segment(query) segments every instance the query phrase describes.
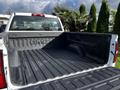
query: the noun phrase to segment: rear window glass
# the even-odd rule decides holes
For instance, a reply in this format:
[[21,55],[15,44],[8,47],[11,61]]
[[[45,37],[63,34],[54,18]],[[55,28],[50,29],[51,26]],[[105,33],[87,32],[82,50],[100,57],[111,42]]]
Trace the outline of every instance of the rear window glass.
[[15,16],[13,19],[12,24],[11,22],[10,30],[13,31],[23,31],[21,30],[25,31],[27,30],[30,31],[62,31],[61,25],[58,19],[56,18],[49,18],[45,17],[33,16]]

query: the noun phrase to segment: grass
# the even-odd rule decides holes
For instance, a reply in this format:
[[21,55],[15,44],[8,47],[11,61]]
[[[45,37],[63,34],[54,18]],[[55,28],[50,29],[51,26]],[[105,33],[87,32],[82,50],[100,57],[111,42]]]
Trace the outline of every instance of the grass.
[[119,57],[117,59],[115,67],[118,68],[120,68],[120,54]]
[[116,63],[115,67],[118,68],[120,68],[120,42],[119,45],[119,51]]

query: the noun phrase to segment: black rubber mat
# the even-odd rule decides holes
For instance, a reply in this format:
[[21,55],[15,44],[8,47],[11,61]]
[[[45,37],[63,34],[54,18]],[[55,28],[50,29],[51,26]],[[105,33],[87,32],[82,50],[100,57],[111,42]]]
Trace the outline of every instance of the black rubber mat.
[[20,90],[120,90],[120,70],[115,68],[109,67],[105,68],[97,70],[96,70],[89,72],[77,75],[73,77],[64,78],[64,79],[57,80],[50,82],[34,86],[22,89]]
[[85,57],[81,57],[81,58],[76,54],[73,53],[66,50],[48,50],[46,51],[42,49],[37,50],[37,49],[35,50],[28,50],[18,51],[18,54],[20,61],[21,64],[20,67],[15,68],[11,68],[11,78],[12,82],[18,85],[25,85],[30,83],[34,83],[39,81],[43,81],[49,79],[54,78],[58,76],[69,75],[69,74],[84,70],[100,66],[100,64],[95,63],[91,60]]

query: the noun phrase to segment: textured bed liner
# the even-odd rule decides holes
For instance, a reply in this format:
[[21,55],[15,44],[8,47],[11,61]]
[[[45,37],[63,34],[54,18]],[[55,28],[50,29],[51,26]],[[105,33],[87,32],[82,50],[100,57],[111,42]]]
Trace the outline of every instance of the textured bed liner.
[[38,82],[39,81],[43,81],[54,78],[60,76],[58,77],[65,75],[69,75],[69,74],[84,70],[100,66],[101,64],[96,63],[92,60],[86,57],[81,57],[78,55],[69,51],[65,50],[60,50],[46,49],[48,50],[40,49],[36,49],[34,50],[26,50],[18,51],[18,55],[20,60],[21,65],[20,66],[15,68],[16,67],[10,69],[11,71],[11,77],[12,83],[19,85],[26,85],[32,83]]
[[64,79],[57,80],[50,82],[34,86],[22,89],[20,90],[120,90],[120,69],[113,68],[111,67],[106,67],[108,68],[104,68],[102,69],[96,70],[81,74],[77,75],[73,77],[64,78]]
[[[120,78],[116,79],[117,75],[119,76],[120,71],[115,69],[107,70],[110,68],[103,70],[96,70],[91,72],[85,73],[81,71],[87,70],[91,70],[96,67],[96,69],[101,66],[101,67],[106,64],[108,63],[110,47],[111,35],[105,34],[107,35],[101,34],[90,34],[65,32],[63,33],[51,33],[43,32],[37,33],[39,32],[33,33],[28,32],[24,33],[12,32],[8,34],[8,41],[7,39],[6,45],[8,48],[8,58],[9,62],[10,78],[11,83],[16,86],[14,89],[16,88],[17,89],[24,86],[30,85],[31,87],[27,88],[24,89],[29,90],[76,90],[74,89],[82,90],[90,88],[92,88],[92,90],[95,90],[102,86],[106,89],[106,87],[108,88],[113,87],[113,86],[106,84],[107,86],[105,87],[102,82],[107,80],[111,82],[113,76],[114,77],[115,85],[116,87],[119,83],[119,79]],[[42,83],[36,86],[32,86],[37,84]],[[13,89],[10,84],[9,88]],[[94,89],[92,87],[95,85]],[[84,74],[79,74],[79,73],[83,73]]]

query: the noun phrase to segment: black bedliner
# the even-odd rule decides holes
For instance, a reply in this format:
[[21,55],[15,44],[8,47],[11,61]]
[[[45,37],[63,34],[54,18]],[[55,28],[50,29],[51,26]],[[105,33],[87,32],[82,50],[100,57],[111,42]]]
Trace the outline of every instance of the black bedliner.
[[92,71],[85,73],[77,75],[73,76],[75,77],[70,77],[58,80],[57,80],[50,82],[34,86],[22,89],[20,90],[120,90],[120,69],[117,69],[112,67],[109,67],[105,68]]
[[49,79],[55,79],[55,77],[61,77],[65,75],[69,75],[72,73],[80,72],[84,70],[87,70],[92,69],[96,67],[103,66],[108,63],[109,53],[110,43],[111,39],[111,35],[95,34],[76,33],[72,33],[68,32],[69,33],[63,33],[58,36],[49,33],[49,36],[45,33],[36,36],[36,34],[34,37],[35,32],[32,36],[27,33],[28,36],[24,37],[24,38],[21,36],[17,34],[9,35],[8,39],[8,55],[10,70],[10,76],[12,84],[17,85],[26,85],[32,83],[36,83],[39,81],[45,81]]
[[46,51],[41,49],[37,50],[37,49],[35,50],[28,50],[18,51],[19,58],[21,62],[21,66],[16,68],[11,68],[11,72],[12,76],[11,78],[13,83],[17,84],[24,85],[31,83],[35,83],[36,82],[45,80],[53,78],[60,76],[66,75],[80,71],[85,70],[96,67],[100,66],[100,64],[94,62],[88,58],[86,57],[81,58],[77,55],[69,51],[63,50],[50,50]]

